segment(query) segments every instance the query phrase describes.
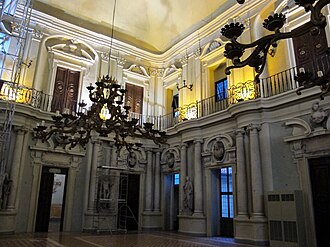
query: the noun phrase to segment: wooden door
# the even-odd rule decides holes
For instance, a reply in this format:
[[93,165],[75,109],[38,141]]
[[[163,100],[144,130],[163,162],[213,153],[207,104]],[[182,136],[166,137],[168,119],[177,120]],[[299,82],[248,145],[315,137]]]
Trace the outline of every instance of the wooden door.
[[58,67],[57,69],[54,88],[52,104],[51,109],[53,113],[58,109],[61,113],[65,107],[72,111],[76,111],[77,102],[79,86],[80,72],[78,71],[74,71],[64,68]]
[[125,105],[127,105],[131,107],[130,111],[136,113],[142,114],[143,106],[143,87],[137,86],[132,84],[126,83],[126,86],[127,92],[125,96]]
[[313,159],[309,160],[310,174],[312,193],[314,212],[315,228],[317,240],[317,247],[330,247],[330,236],[329,232],[330,226],[330,172],[330,157],[325,157],[321,158]]
[[328,68],[328,63],[326,57],[326,53],[328,49],[327,41],[325,31],[324,29],[321,29],[318,35],[311,35],[310,33],[294,38],[293,39],[295,54],[296,64],[299,72],[299,68],[304,68],[306,72],[316,72],[321,70],[325,73]]

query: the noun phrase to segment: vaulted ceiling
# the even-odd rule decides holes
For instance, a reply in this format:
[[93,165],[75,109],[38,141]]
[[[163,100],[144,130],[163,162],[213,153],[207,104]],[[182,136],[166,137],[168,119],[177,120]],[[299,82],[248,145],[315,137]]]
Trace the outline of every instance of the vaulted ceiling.
[[[213,19],[226,8],[226,3],[235,1],[219,0],[117,0],[114,25],[115,27],[115,38],[143,49],[156,53],[161,53],[165,51],[173,45]],[[58,18],[80,26],[109,36],[111,32],[111,28],[114,0],[68,0],[64,1],[54,0],[36,0],[34,4],[34,8]]]

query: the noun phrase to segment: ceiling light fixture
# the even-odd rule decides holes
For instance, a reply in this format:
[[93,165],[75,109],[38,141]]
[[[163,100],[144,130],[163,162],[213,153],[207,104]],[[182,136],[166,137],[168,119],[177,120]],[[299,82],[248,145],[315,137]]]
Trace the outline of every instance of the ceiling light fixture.
[[115,1],[113,11],[112,26],[108,64],[108,75],[101,77],[93,86],[92,82],[87,88],[89,92],[89,97],[92,102],[91,108],[86,109],[87,104],[83,101],[78,104],[78,113],[71,112],[65,108],[61,114],[58,110],[54,116],[52,116],[53,124],[48,128],[43,121],[34,128],[35,133],[34,137],[44,142],[53,136],[56,145],[72,148],[79,144],[83,147],[88,143],[92,135],[92,131],[97,132],[100,137],[107,137],[112,134],[118,149],[124,147],[130,152],[141,147],[141,142],[132,142],[136,138],[144,138],[153,140],[157,144],[165,144],[167,139],[165,132],[153,128],[153,123],[148,122],[143,124],[143,126],[139,125],[139,119],[131,118],[129,112],[131,106],[124,106],[124,98],[127,90],[122,88],[114,77],[110,76],[110,65],[112,45],[114,30],[114,21],[116,6],[116,0]]
[[[314,36],[318,34],[322,28],[324,30],[327,24],[325,16],[321,13],[323,8],[329,4],[330,0],[295,0],[296,4],[304,8],[306,12],[310,12],[310,20],[306,23],[296,28],[289,32],[281,32],[281,29],[284,25],[286,18],[284,14],[280,13],[271,14],[263,23],[263,27],[273,33],[265,36],[249,44],[243,44],[237,41],[238,37],[244,32],[244,25],[238,22],[231,21],[221,29],[221,34],[232,41],[225,45],[225,57],[232,60],[233,65],[226,68],[226,74],[229,75],[232,69],[248,66],[252,67],[256,71],[255,82],[259,84],[259,77],[264,69],[267,55],[271,47],[275,48],[278,44],[278,40],[293,38],[309,33]],[[312,75],[299,72],[296,77],[300,87],[297,93],[299,94],[301,90],[319,85],[322,91],[321,98],[330,90],[329,68],[327,68],[322,71],[313,71]],[[246,50],[251,50],[251,53],[245,59],[241,60],[243,55]],[[238,4],[243,4],[245,0],[237,0]]]

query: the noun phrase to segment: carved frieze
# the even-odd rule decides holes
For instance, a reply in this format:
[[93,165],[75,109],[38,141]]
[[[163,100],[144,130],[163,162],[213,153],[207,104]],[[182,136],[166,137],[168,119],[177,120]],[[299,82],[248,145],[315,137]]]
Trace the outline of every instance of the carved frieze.
[[47,152],[43,152],[41,157],[41,161],[44,163],[54,165],[66,167],[69,167],[71,164],[71,157],[70,155],[55,153]]

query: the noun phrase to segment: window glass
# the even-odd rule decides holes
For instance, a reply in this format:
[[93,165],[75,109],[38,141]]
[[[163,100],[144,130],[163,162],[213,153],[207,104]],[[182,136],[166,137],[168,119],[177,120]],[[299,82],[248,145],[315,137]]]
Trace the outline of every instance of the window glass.
[[216,101],[220,101],[226,99],[228,96],[228,83],[227,78],[225,78],[215,83],[216,90]]
[[233,194],[232,177],[232,167],[225,167],[220,169],[220,188],[221,212],[221,217],[226,218],[233,218],[234,216]]
[[222,195],[221,198],[221,216],[225,218],[228,218],[229,214],[228,213],[228,195]]
[[229,218],[233,218],[234,217],[233,214],[233,195],[229,195]]
[[180,174],[176,173],[175,175],[174,173],[174,185],[179,185],[180,183]]

